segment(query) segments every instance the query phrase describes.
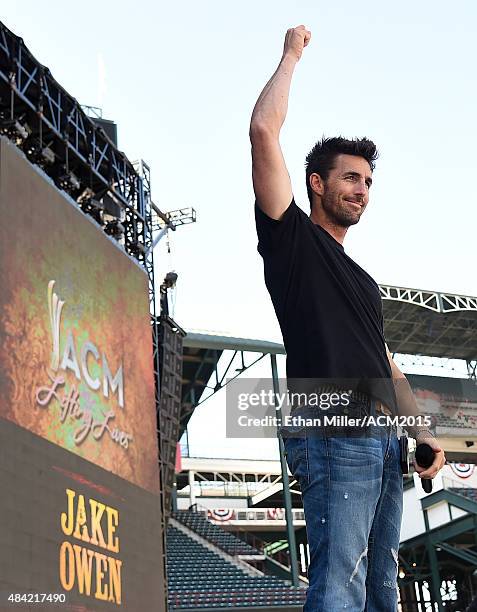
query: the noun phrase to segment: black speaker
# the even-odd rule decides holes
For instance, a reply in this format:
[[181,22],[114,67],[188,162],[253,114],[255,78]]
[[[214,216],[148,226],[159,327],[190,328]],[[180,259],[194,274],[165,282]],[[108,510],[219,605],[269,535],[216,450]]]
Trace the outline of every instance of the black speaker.
[[178,328],[170,317],[161,317],[159,328],[160,391],[158,422],[161,443],[160,454],[160,463],[164,496],[164,512],[167,519],[170,514],[172,495],[171,495],[175,472],[176,451],[180,428],[182,389],[183,343],[184,332]]

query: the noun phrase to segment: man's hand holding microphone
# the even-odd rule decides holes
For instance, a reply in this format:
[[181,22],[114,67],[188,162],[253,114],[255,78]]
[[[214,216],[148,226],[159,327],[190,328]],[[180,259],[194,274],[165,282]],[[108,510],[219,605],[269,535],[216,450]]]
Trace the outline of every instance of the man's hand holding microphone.
[[432,492],[432,480],[446,463],[445,455],[443,450],[438,442],[428,430],[419,433],[416,438],[416,448],[415,457],[413,463],[416,471],[421,479],[424,491],[428,493]]

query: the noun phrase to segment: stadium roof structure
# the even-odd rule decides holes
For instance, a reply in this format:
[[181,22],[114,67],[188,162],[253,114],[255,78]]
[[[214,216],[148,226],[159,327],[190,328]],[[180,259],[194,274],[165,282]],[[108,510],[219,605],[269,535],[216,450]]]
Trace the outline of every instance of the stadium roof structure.
[[[414,355],[465,360],[469,365],[469,372],[477,370],[477,297],[460,295],[386,285],[379,285],[383,306],[384,328],[387,343],[391,352]],[[286,353],[283,344],[263,340],[190,332],[183,339],[183,386],[180,437],[184,431],[195,407],[226,385],[228,380],[237,376],[266,356]],[[224,371],[219,375],[217,364],[225,352],[229,352],[229,360],[224,366]]]
[[380,285],[380,291],[383,302],[383,310],[385,335],[390,351],[396,353],[460,359],[470,361],[477,359],[477,297],[459,295],[384,285]]
[[217,350],[221,351],[226,350],[260,352],[270,354],[285,354],[285,350],[282,344],[272,342],[263,340],[257,340],[240,338],[228,336],[212,335],[200,333],[187,333],[183,346],[188,348]]
[[[179,437],[181,437],[196,406],[207,399],[226,385],[229,380],[235,378],[247,369],[268,355],[286,354],[283,344],[267,341],[200,333],[188,332],[183,341],[182,407],[181,411]],[[226,350],[228,354],[228,363],[224,366],[224,370],[219,375],[218,362]]]

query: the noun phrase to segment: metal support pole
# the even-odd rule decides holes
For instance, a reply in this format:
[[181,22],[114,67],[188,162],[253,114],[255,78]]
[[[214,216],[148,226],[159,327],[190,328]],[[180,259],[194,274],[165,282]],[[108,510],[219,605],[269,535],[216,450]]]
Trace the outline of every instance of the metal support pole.
[[436,552],[433,545],[429,540],[428,545],[428,552],[430,563],[431,568],[432,584],[432,596],[435,601],[438,605],[438,612],[445,612],[442,603],[440,589],[441,584],[441,580],[439,572]]
[[189,470],[188,474],[189,482],[189,504],[190,506],[194,506],[196,502],[194,487],[195,481],[194,476],[194,472],[193,470]]
[[[291,496],[289,485],[287,466],[283,441],[277,430],[277,434],[279,445],[279,449],[284,500],[286,523],[286,529],[289,549],[292,579],[293,586],[299,586],[299,578],[297,554],[294,528],[293,525],[293,518]],[[274,397],[276,415],[280,424],[282,421],[282,415],[278,400],[279,389],[277,368],[276,355],[270,354],[271,362]]]
[[177,499],[177,486],[176,477],[174,477],[174,480],[171,493],[171,502],[173,512],[178,510]]
[[433,544],[428,534],[430,528],[427,510],[424,510],[424,519],[426,531],[426,546],[431,572],[431,583],[430,587],[431,596],[431,600],[438,604],[438,612],[444,612],[440,591],[441,581],[439,572],[436,552]]
[[425,612],[427,607],[425,602],[424,595],[422,587],[422,583],[423,582],[419,581],[417,583],[417,587],[419,595],[420,606],[418,608],[420,612]]
[[185,429],[186,434],[186,438],[187,452],[187,457],[190,457],[190,450],[189,441],[188,426],[186,426],[186,431]]
[[474,380],[475,382],[477,379],[477,360],[467,360],[467,366],[468,374],[469,378]]

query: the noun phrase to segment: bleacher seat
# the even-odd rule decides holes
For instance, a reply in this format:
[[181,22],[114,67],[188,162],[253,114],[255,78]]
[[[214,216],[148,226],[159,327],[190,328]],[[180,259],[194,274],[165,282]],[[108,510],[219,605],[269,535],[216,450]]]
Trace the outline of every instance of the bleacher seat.
[[[167,563],[169,606],[172,611],[194,607],[206,609],[235,607],[303,605],[306,592],[305,588],[291,586],[288,582],[273,576],[252,576],[170,524],[167,529]],[[200,526],[204,523],[191,521]],[[230,544],[231,540],[226,539],[226,543]],[[214,531],[213,537],[219,535]]]
[[171,516],[215,545],[229,554],[234,555],[259,555],[263,553],[231,533],[224,531],[221,527],[210,522],[202,513],[185,510],[172,511]]
[[477,490],[476,488],[464,487],[449,487],[448,491],[449,490],[456,493],[460,495],[462,495],[476,502],[477,502]]

